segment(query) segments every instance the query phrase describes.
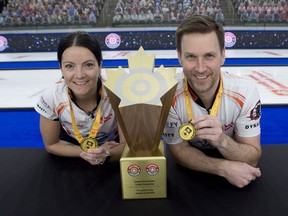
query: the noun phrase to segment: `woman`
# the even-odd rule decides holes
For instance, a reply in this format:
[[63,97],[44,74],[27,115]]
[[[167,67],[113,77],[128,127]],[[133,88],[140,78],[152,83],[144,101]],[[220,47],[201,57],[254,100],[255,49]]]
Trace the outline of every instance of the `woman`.
[[40,129],[42,137],[46,150],[51,153],[56,155],[70,157],[80,157],[94,165],[106,163],[111,158],[110,162],[119,160],[124,146],[125,140],[120,130],[118,132],[118,125],[108,97],[102,85],[100,73],[101,73],[102,55],[99,43],[95,37],[85,32],[74,32],[61,39],[58,48],[57,55],[63,77],[49,89],[46,90],[40,98],[34,109],[40,114]]

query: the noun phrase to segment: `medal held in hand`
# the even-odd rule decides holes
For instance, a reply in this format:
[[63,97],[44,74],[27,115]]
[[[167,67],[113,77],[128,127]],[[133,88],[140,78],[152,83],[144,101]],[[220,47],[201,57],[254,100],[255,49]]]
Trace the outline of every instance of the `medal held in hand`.
[[[194,125],[192,123],[188,122],[181,125],[178,132],[180,136],[183,140],[190,140],[194,138],[196,134],[196,130]],[[189,87],[187,78],[183,78],[185,79],[184,82],[185,83],[184,92],[185,102],[188,120],[189,118],[191,122],[192,119],[194,119],[194,113],[193,115],[192,105],[190,101],[190,95],[188,85]],[[220,85],[215,100],[211,109],[210,115],[213,116],[217,116],[219,105],[220,107],[222,93],[223,91],[223,85],[221,75],[220,78]]]
[[93,149],[98,147],[98,143],[95,138],[94,138],[86,137],[88,138],[84,138],[81,142],[80,145],[82,150],[86,152],[90,149]]
[[193,124],[191,123],[185,123],[181,125],[178,132],[179,132],[180,137],[184,140],[190,140],[194,138],[196,134],[196,130]]

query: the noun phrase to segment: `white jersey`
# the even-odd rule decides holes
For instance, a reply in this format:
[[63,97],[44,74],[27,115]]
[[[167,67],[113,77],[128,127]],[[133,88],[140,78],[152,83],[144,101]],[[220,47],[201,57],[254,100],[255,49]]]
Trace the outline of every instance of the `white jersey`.
[[[222,73],[223,87],[223,92],[218,112],[217,117],[222,124],[224,132],[232,138],[236,133],[241,137],[253,137],[260,134],[260,127],[261,107],[259,94],[256,85],[253,81],[234,75],[226,73]],[[187,123],[189,120],[187,114],[184,93],[184,79],[178,83],[178,84],[174,99],[167,120],[163,133],[163,138],[167,144],[177,144],[183,141],[179,135],[178,130],[182,123]],[[196,117],[209,114],[207,110],[199,105],[190,96],[190,101],[194,116]],[[206,140],[200,140],[195,137],[195,138],[189,141],[190,144],[201,149],[215,148]]]
[[[35,110],[41,115],[49,119],[54,120],[59,120],[63,129],[65,130],[67,134],[75,139],[75,136],[72,127],[72,122],[70,114],[70,108],[68,94],[68,88],[64,80],[60,80],[60,81],[56,83],[50,88],[44,91],[36,105]],[[116,120],[115,115],[109,100],[106,93],[102,86],[102,91],[104,91],[102,95],[101,100],[103,100],[101,110],[101,120],[96,138],[99,145],[103,144],[107,141],[113,141],[118,135],[118,125]],[[88,136],[94,122],[99,107],[95,110],[95,114],[92,116],[87,114],[80,108],[74,103],[70,100],[72,103],[72,107],[78,128],[83,138],[88,137]]]

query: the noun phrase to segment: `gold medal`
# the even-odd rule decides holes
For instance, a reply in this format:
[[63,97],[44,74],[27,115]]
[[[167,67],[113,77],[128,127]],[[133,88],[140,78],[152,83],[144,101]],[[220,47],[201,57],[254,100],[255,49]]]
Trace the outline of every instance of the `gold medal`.
[[191,123],[185,123],[181,125],[178,132],[179,132],[180,137],[184,140],[189,140],[193,139],[196,134],[196,130],[193,124]]
[[93,149],[98,147],[98,144],[95,138],[94,138],[86,137],[88,138],[84,138],[81,142],[80,145],[82,150],[86,152],[90,149]]

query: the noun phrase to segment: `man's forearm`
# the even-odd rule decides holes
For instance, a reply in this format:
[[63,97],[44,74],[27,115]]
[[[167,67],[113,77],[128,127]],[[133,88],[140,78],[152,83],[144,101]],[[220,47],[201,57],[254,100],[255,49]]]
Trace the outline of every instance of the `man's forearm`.
[[248,165],[256,166],[259,159],[261,155],[261,146],[257,147],[252,144],[247,143],[243,143],[237,142],[228,136],[226,134],[225,136],[222,143],[218,147],[218,149],[223,156],[225,158],[229,160],[238,161],[244,162],[250,164]]
[[183,166],[193,170],[207,173],[219,175],[224,165],[224,163],[226,159],[217,158],[213,158],[206,155],[201,151],[195,148],[190,146],[186,146],[179,148],[175,148],[175,146],[170,147],[170,151],[172,155],[177,162],[178,163]]

